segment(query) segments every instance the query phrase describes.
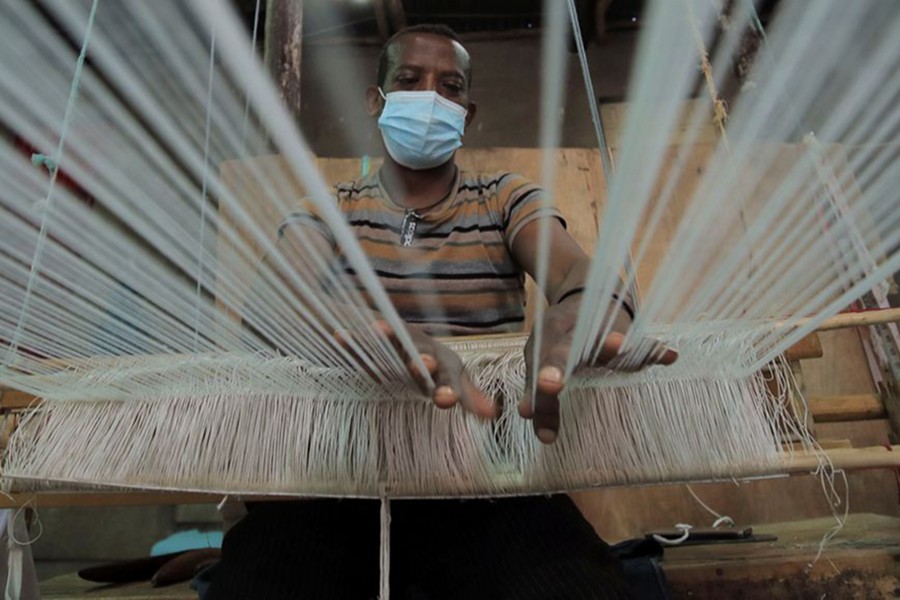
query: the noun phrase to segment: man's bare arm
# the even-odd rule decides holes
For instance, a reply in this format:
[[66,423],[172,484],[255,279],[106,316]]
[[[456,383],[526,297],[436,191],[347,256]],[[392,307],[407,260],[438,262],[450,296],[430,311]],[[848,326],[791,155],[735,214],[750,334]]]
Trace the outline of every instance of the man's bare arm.
[[[533,386],[534,338],[530,338],[525,349],[526,371],[526,390],[518,411],[523,417],[533,419],[534,430],[543,443],[552,443],[556,439],[559,427],[559,396],[564,386],[563,375],[570,351],[579,309],[582,301],[590,264],[590,260],[557,219],[553,218],[549,225],[549,265],[546,282],[543,290],[551,304],[544,314],[544,342],[540,350],[536,386]],[[616,298],[609,298],[602,306],[606,306],[612,321],[611,333],[599,349],[597,362],[594,366],[606,364],[618,355],[632,318],[631,307]],[[514,242],[512,253],[524,270],[534,277],[537,269],[538,253],[538,239],[540,223],[536,220],[524,226]],[[672,349],[652,354],[657,364],[671,364],[678,356]],[[535,387],[534,399],[530,392]]]

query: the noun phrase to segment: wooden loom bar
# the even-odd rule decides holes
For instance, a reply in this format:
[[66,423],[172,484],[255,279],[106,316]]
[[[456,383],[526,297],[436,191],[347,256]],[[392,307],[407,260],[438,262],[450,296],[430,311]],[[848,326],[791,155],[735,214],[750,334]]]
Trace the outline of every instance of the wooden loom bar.
[[[181,492],[116,491],[112,492],[60,492],[14,493],[8,496],[0,495],[0,508],[16,508],[32,501],[38,508],[69,506],[135,506],[140,505],[217,503],[222,500],[224,494]],[[877,469],[900,469],[900,446],[879,447],[853,449],[839,448],[825,451],[823,455],[830,460],[834,468],[847,471]],[[799,451],[784,458],[784,473],[792,475],[807,475],[816,471],[820,465],[820,458],[818,454]],[[273,501],[295,499],[290,496],[259,496],[247,495],[234,498],[245,500]]]
[[[830,460],[835,469],[840,469],[849,471],[886,468],[891,469],[900,469],[900,446],[894,446],[879,446],[849,449],[836,449],[827,451],[823,454]],[[809,473],[818,469],[820,465],[820,458],[816,453],[799,452],[791,456],[785,456],[784,463],[787,472],[793,474],[802,474]]]
[[885,408],[880,395],[875,393],[826,396],[808,396],[809,407],[815,422],[851,421],[873,419],[880,419],[886,417]]
[[[888,309],[874,310],[839,314],[826,320],[816,328],[816,331],[826,331],[838,329],[891,323],[900,322],[900,308],[892,308]],[[803,324],[801,320],[798,324]]]

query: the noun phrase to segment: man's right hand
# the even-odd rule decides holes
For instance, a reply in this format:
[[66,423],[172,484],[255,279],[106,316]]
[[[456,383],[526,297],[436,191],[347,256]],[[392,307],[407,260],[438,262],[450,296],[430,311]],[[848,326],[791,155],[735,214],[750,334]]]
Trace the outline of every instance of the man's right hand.
[[[450,408],[458,404],[465,410],[482,418],[495,418],[498,414],[498,406],[477,388],[466,373],[460,358],[454,351],[437,341],[418,326],[406,325],[419,354],[434,383],[434,388],[431,394],[432,400],[437,407],[444,409]],[[428,393],[428,386],[412,358],[401,345],[394,331],[387,322],[378,320],[373,323],[374,331],[385,338],[400,354],[410,373],[419,385],[423,393]],[[344,340],[343,336],[337,333],[338,340]]]

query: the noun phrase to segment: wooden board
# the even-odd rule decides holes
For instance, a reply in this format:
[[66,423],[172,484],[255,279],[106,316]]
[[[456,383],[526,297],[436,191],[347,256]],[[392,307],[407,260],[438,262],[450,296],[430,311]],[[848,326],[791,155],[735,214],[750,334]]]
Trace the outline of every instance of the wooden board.
[[[676,144],[691,142],[697,144],[715,143],[718,135],[713,120],[714,115],[707,99],[695,99],[683,102],[683,107],[674,131],[671,135],[672,142]],[[613,149],[620,148],[630,104],[626,102],[620,103],[608,103],[600,105],[600,116],[608,146]],[[694,110],[702,110],[707,117],[707,123],[697,129],[694,136],[690,136],[688,124]]]
[[190,504],[218,504],[224,497],[220,494],[202,494],[186,492],[165,492],[119,491],[113,492],[83,491],[79,492],[64,491],[60,492],[16,493],[0,496],[0,509],[17,507],[33,504],[40,508],[110,506],[144,506]]
[[784,357],[788,362],[805,359],[821,358],[824,354],[821,342],[818,333],[814,332],[803,338],[792,346],[784,353]]
[[808,396],[810,410],[816,422],[852,421],[874,419],[879,419],[885,417],[885,407],[879,394],[853,394],[852,395],[830,396]]
[[751,600],[792,600],[796,599],[865,600],[894,597],[900,583],[900,519],[870,514],[852,514],[848,519],[844,528],[828,546],[824,556],[814,563],[822,536],[835,525],[830,518],[781,523],[753,528],[755,533],[777,536],[777,540],[759,543],[724,544],[666,548],[662,564],[671,587],[674,599],[717,600],[724,598]]
[[845,329],[819,333],[824,355],[816,360],[803,360],[802,364],[807,386],[808,393],[812,395],[836,395],[870,393],[878,393],[872,380],[858,333],[852,329]]
[[889,442],[890,424],[886,419],[875,419],[862,421],[821,423],[817,425],[817,431],[820,438],[824,439],[847,438],[853,447],[862,447],[883,445]]
[[[705,510],[690,494],[683,483],[652,486],[602,489],[572,494],[573,499],[600,536],[610,542],[638,536],[648,529],[670,529],[677,523],[687,523],[702,527],[709,527],[716,518]],[[700,499],[718,513],[732,517],[739,526],[781,522],[830,516],[832,512],[818,477],[804,475],[737,482],[695,483],[689,486]],[[849,493],[849,506],[857,511],[900,517],[900,501],[894,471],[880,470],[848,473]],[[843,500],[845,492],[843,483],[838,484],[838,493]]]
[[79,578],[76,573],[72,573],[50,579],[40,583],[41,597],[45,600],[84,600],[91,599],[114,600],[197,600],[198,596],[196,591],[190,588],[188,582],[164,587],[154,588],[147,582],[141,582],[118,585],[108,585],[85,581]]

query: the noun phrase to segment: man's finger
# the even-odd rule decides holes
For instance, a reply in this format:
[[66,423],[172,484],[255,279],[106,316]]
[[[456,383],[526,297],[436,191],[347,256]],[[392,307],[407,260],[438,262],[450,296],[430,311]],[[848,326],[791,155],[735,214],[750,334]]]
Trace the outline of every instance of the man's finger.
[[564,386],[562,372],[560,368],[553,366],[545,366],[538,372],[535,390],[533,413],[532,417],[534,430],[539,440],[546,444],[553,443],[556,439],[558,434],[560,418],[558,397]]
[[530,376],[526,380],[526,388],[524,396],[518,407],[519,413],[523,418],[532,419],[535,433],[541,442],[548,444],[554,442],[558,434],[560,420],[559,411],[559,395],[564,387],[562,368],[552,363],[552,359],[548,359],[538,372],[536,380],[532,386]]
[[[415,362],[409,360],[406,365],[409,372],[422,392],[428,393],[429,384],[423,376]],[[436,358],[430,354],[422,353],[420,357],[425,366],[428,373],[433,379],[438,370],[438,363]]]
[[460,402],[466,410],[480,417],[489,419],[497,417],[498,408],[494,402],[479,389],[470,379],[467,374],[463,373],[461,378],[462,394],[460,398]]
[[441,385],[435,388],[432,399],[435,405],[440,408],[445,409],[451,408],[459,401],[459,397],[456,391],[449,385]]
[[608,363],[620,354],[625,338],[624,334],[617,332],[612,332],[607,337],[599,351],[597,358],[593,363],[594,366],[600,366]]
[[536,380],[532,379],[531,363],[526,363],[526,388],[524,396],[519,405],[519,414],[524,418],[533,420],[533,427],[538,439],[544,443],[553,443],[558,435],[559,425],[559,404],[558,397],[563,389],[563,371],[568,355],[570,347],[567,339],[546,347],[542,351]]
[[674,363],[678,358],[678,352],[672,348],[664,346],[661,351],[657,356],[654,364],[665,365],[670,365]]
[[433,402],[440,408],[450,408],[458,403],[467,411],[484,418],[492,418],[496,416],[496,408],[491,400],[473,384],[465,372],[461,361],[455,353],[445,348],[439,348],[438,367],[434,377],[436,387],[433,394]]

